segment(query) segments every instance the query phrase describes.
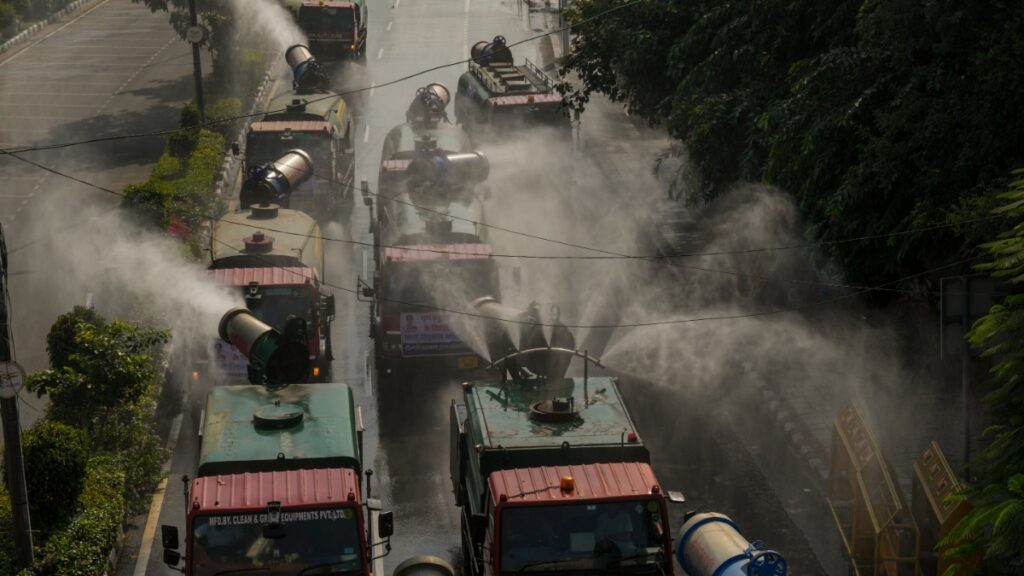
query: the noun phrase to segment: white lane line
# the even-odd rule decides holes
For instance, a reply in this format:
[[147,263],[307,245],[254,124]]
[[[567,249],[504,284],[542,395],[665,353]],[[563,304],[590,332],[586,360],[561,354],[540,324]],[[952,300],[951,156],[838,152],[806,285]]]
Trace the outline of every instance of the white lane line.
[[369,93],[370,98],[371,97],[374,95],[375,87],[375,82],[371,82]]
[[370,126],[366,125],[365,127],[363,140],[365,144],[366,143],[367,143],[369,139],[370,130]]
[[464,7],[464,34],[462,46],[463,58],[469,59],[469,26],[470,4],[470,0],[465,0]]
[[392,28],[393,24],[393,20],[391,21],[389,21],[387,26],[386,29],[387,32],[390,32]]
[[383,47],[379,49],[379,51],[377,57],[378,60],[381,59],[384,52],[384,48]]
[[398,8],[399,5],[401,0],[395,0],[395,3],[393,4],[393,8]]
[[368,279],[368,254],[366,248],[362,248],[362,275],[363,279]]
[[91,13],[106,4],[111,0],[103,0],[102,2],[75,18],[71,20],[56,30],[52,32],[43,38],[30,45],[17,54],[15,54],[6,60],[0,63],[0,67],[2,67],[8,63],[18,58],[32,48],[43,42]]
[[60,96],[79,97],[102,96],[108,96],[109,93],[105,92],[101,93],[79,93],[57,92],[44,92],[28,91],[24,92],[4,91],[0,91],[0,98],[7,96]]

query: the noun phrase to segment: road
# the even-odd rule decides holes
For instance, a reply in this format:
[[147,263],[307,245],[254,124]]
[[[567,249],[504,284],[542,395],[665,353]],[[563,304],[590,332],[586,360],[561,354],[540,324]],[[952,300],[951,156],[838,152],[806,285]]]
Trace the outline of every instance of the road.
[[[176,125],[180,104],[192,97],[190,48],[168,27],[166,15],[153,13],[129,0],[98,0],[40,32],[25,44],[0,57],[0,148],[50,144],[130,132],[144,132]],[[9,255],[10,284],[17,359],[29,372],[46,368],[45,335],[56,316],[85,301],[89,288],[54,265],[75,241],[72,228],[93,210],[104,210],[117,204],[118,198],[38,169],[9,156],[0,156],[0,170],[5,184],[0,196],[0,223],[4,227]],[[23,157],[117,191],[132,181],[145,180],[164,143],[160,136],[54,150],[25,153]],[[22,414],[26,425],[39,416],[41,401],[25,393]]]
[[[188,48],[174,37],[163,15],[153,15],[125,0],[108,0],[0,65],[0,94],[3,116],[0,138],[6,145],[47,142],[164,127],[175,118],[179,103],[190,94]],[[367,421],[366,460],[374,473],[374,494],[397,514],[393,552],[385,559],[386,573],[408,556],[430,552],[459,565],[458,515],[451,495],[448,474],[448,404],[461,393],[458,380],[437,381],[426,374],[381,393],[368,354],[368,309],[337,289],[338,313],[334,324],[335,378],[352,385]],[[390,85],[385,84],[428,67],[464,59],[473,43],[502,33],[511,43],[536,33],[543,21],[517,15],[515,3],[492,0],[394,0],[391,5],[372,5],[367,66],[345,65],[335,74],[338,89],[370,88],[348,98],[357,116],[357,179],[368,179],[374,190],[383,134],[401,121],[416,88],[437,80],[454,89],[463,66],[451,67]],[[786,554],[796,574],[825,573],[803,536],[786,515],[787,509],[724,422],[705,412],[691,415],[674,382],[653,383],[624,376],[635,420],[656,455],[655,466],[665,486],[688,494],[693,508],[731,513],[756,536]],[[606,193],[628,189],[663,138],[641,127],[607,103],[583,118],[584,153],[573,153],[565,143],[553,153],[528,150],[501,142],[484,145],[494,166],[492,180],[503,225],[601,246],[614,246],[619,238],[600,229],[568,230],[537,214],[552,213],[562,220],[586,220],[602,209],[602,202],[583,202],[574,194],[600,188]],[[192,473],[197,453],[196,435],[205,388],[188,389],[166,486],[153,501],[152,514],[135,518],[117,574],[173,574],[162,564],[156,530],[161,523],[183,526],[185,505],[179,477]],[[0,200],[0,218],[9,228],[9,245],[21,245],[10,238],[42,238],[55,231],[46,225],[55,207],[71,202],[111,205],[116,199],[68,184],[7,159],[0,168],[17,185],[8,192],[19,197]],[[150,139],[31,157],[113,188],[143,177],[163,141]],[[40,342],[53,316],[85,297],[73,284],[32,307],[26,295],[48,250],[59,249],[62,239],[58,236],[14,253],[11,269],[24,271],[14,292],[18,341]],[[350,288],[372,262],[362,246],[328,243],[326,276],[329,283]],[[543,286],[528,281],[520,296],[564,301],[569,290],[580,290],[593,270],[558,271],[566,281]],[[553,166],[565,167],[574,184],[572,198],[524,191],[531,173],[550,171]],[[326,236],[368,241],[368,212],[358,204],[349,221],[325,228]],[[510,250],[551,249],[551,245],[495,236],[494,243]],[[59,57],[70,49],[82,54],[73,71]],[[550,267],[522,268],[527,280],[550,274]],[[45,359],[41,348],[21,353],[35,367]],[[618,210],[630,209],[630,194],[619,194]],[[516,49],[517,56],[536,58],[535,47]],[[55,203],[40,201],[39,189],[50,193]],[[586,340],[596,346],[605,339],[590,334]]]

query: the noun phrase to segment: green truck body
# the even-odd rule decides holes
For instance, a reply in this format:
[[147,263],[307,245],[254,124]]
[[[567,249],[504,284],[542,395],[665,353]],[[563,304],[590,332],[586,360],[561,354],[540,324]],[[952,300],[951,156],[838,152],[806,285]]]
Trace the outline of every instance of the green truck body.
[[[351,390],[345,384],[325,383],[321,384],[295,384],[273,392],[259,386],[232,386],[214,387],[209,393],[204,414],[202,444],[197,472],[199,476],[252,472],[320,468],[348,468],[360,473],[361,467],[359,419]],[[292,427],[276,428],[258,425],[260,411],[283,413],[282,405],[302,419]]]
[[463,509],[461,526],[465,576],[480,576],[532,572],[561,573],[568,571],[595,573],[610,570],[619,574],[673,574],[667,502],[649,464],[650,457],[623,402],[616,380],[608,377],[481,381],[464,384],[464,403],[451,403],[451,476],[457,504]]

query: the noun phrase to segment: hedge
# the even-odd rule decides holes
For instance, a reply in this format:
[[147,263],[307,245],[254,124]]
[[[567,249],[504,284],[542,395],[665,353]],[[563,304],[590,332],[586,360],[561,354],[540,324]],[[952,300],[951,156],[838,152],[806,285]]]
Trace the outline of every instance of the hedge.
[[200,256],[202,247],[199,231],[210,215],[219,216],[225,209],[222,201],[215,193],[215,183],[224,158],[225,138],[217,132],[201,129],[196,136],[193,149],[184,160],[175,154],[187,149],[189,143],[178,139],[173,147],[169,145],[152,169],[149,180],[143,183],[129,185],[124,191],[122,206],[130,210],[143,224],[155,227],[181,238],[194,256]]
[[66,527],[51,536],[42,548],[32,573],[38,576],[102,576],[107,570],[108,557],[111,549],[117,544],[123,519],[127,511],[124,493],[125,475],[115,459],[109,456],[97,456],[88,462],[83,489],[77,499],[74,516]]

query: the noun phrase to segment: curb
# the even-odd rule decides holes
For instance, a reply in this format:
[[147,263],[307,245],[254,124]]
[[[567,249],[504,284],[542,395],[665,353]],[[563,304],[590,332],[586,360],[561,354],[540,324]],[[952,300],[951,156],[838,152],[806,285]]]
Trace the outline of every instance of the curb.
[[34,24],[0,45],[0,53],[4,53],[8,51],[12,48],[31,38],[39,32],[45,26],[77,10],[92,0],[75,0],[60,10],[41,21]]
[[[229,150],[225,154],[220,170],[215,182],[214,189],[216,196],[223,198],[231,192],[230,188],[233,184],[237,176],[237,172],[240,167],[240,156],[236,156]],[[247,112],[247,116],[239,129],[236,141],[244,136],[254,119],[258,109],[263,103],[276,75],[278,65],[273,65],[264,75],[255,92],[252,104]]]

